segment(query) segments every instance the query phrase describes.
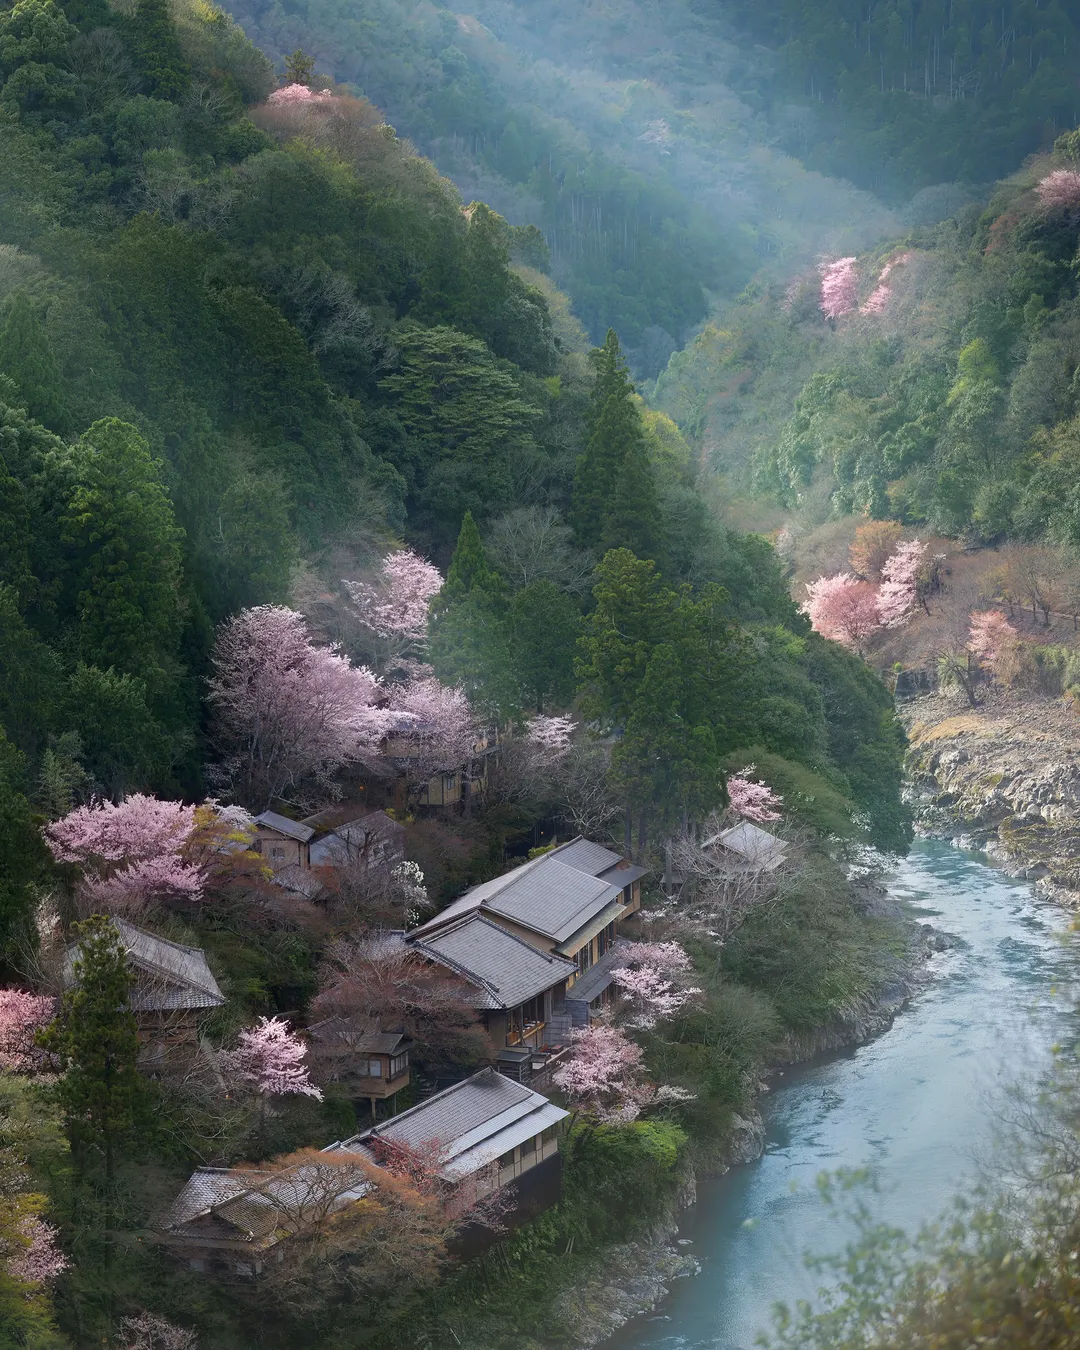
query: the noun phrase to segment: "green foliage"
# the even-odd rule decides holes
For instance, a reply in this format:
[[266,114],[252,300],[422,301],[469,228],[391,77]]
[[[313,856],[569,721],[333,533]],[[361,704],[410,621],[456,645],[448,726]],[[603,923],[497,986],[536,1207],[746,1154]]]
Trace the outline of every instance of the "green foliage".
[[0,731],[0,965],[8,965],[18,945],[33,945],[32,911],[35,901],[34,883],[45,879],[48,875],[47,854],[25,793],[25,770],[23,758]]
[[41,1044],[59,1057],[64,1072],[54,1089],[64,1113],[73,1150],[84,1166],[102,1163],[110,1184],[119,1147],[134,1136],[144,1089],[135,1067],[138,1048],[136,1021],[130,1009],[130,991],[133,978],[126,951],[114,926],[107,918],[96,916],[75,928],[80,948],[74,964],[75,984],[64,994],[58,1018],[40,1036]]
[[34,419],[57,432],[64,432],[68,421],[61,376],[44,327],[25,291],[17,291],[9,302],[3,327],[0,331],[0,371],[10,377],[18,390],[19,400]]

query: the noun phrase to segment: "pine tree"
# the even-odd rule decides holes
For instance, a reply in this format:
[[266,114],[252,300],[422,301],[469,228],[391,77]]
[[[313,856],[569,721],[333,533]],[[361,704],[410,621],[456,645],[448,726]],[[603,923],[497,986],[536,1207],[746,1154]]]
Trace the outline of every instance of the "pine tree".
[[[640,417],[633,400],[634,392],[615,332],[609,330],[604,346],[593,354],[597,375],[588,416],[589,439],[576,467],[570,518],[578,543],[585,548],[604,547],[605,525],[610,518],[629,520],[640,513],[640,504],[648,494],[640,467],[648,468]],[[620,524],[614,523],[608,533],[621,536],[619,546],[631,547],[639,556],[645,552],[635,540],[627,538]],[[632,456],[630,471],[634,480],[629,490],[623,489],[623,505],[615,505],[621,481]]]
[[654,560],[662,567],[659,505],[652,467],[648,460],[643,439],[639,438],[632,441],[623,460],[614,493],[602,522],[600,548],[605,553],[613,549],[628,548],[640,557]]
[[64,432],[68,421],[65,405],[63,382],[43,324],[25,291],[18,291],[10,300],[0,338],[0,371],[9,376],[16,386],[21,400],[32,418],[55,431]]
[[285,78],[289,84],[308,85],[314,73],[315,65],[315,58],[305,53],[299,46],[292,54],[285,59]]
[[541,578],[518,591],[513,597],[510,608],[510,653],[515,680],[520,689],[523,704],[538,713],[543,713],[546,705],[562,706],[570,702],[574,691],[574,658],[580,623],[580,611],[576,602],[549,579]]
[[24,760],[18,750],[10,744],[0,727],[0,967],[6,966],[15,946],[32,929],[33,883],[47,876],[47,860],[41,835],[24,792]]
[[471,511],[466,511],[447,573],[446,580],[435,603],[441,611],[476,590],[495,596],[502,592],[501,580],[490,566],[478,529]]

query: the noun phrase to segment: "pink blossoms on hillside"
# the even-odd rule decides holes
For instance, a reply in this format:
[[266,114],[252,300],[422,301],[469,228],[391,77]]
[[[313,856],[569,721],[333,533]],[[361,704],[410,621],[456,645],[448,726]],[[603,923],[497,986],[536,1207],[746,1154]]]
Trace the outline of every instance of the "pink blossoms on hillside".
[[819,265],[820,280],[820,308],[826,319],[833,320],[853,312],[858,305],[858,274],[856,268],[856,258],[852,256]]
[[37,995],[14,989],[0,989],[0,1070],[11,1072],[28,1072],[45,1067],[50,1057],[35,1045],[34,1033],[52,1019],[55,1009],[55,1000],[51,997]]
[[741,775],[732,775],[726,780],[730,807],[745,818],[762,823],[779,820],[781,816],[776,808],[782,805],[782,799],[766,784],[749,779],[746,775],[753,772],[754,764],[746,766]]
[[1080,206],[1080,171],[1060,169],[1052,172],[1038,183],[1036,190],[1042,205],[1048,208]]
[[458,769],[469,759],[478,736],[478,728],[463,690],[442,684],[435,676],[425,676],[388,688],[391,713],[400,715],[400,721],[387,748],[388,755],[399,760],[410,779],[425,782],[434,774]]
[[808,598],[803,607],[816,631],[822,635],[853,649],[860,649],[863,641],[881,627],[875,588],[867,582],[859,580],[849,573],[839,573],[807,584]]
[[900,542],[881,568],[882,582],[877,595],[877,608],[882,625],[886,628],[900,627],[909,617],[918,599],[920,577],[925,561],[928,546],[917,539]]
[[379,575],[373,583],[344,582],[353,603],[353,611],[362,626],[374,635],[385,649],[385,661],[388,666],[425,641],[430,602],[441,588],[443,579],[437,568],[408,548],[389,553],[383,561]]
[[220,627],[212,658],[214,672],[209,682],[209,699],[215,713],[214,737],[242,799],[260,810],[309,777],[325,777],[343,764],[373,756],[384,733],[408,718],[385,710],[380,682],[367,668],[354,666],[335,646],[320,647],[311,642],[303,616],[285,607],[263,606],[243,611]]
[[574,1107],[587,1112],[602,1121],[626,1123],[635,1119],[653,1093],[643,1081],[643,1051],[619,1028],[599,1023],[574,1035],[572,1057],[554,1071],[553,1080],[565,1093]]
[[974,611],[970,616],[967,648],[991,673],[997,679],[1003,676],[1009,658],[1017,652],[1020,641],[1017,631],[1000,610]]
[[629,1002],[633,1010],[628,1024],[644,1030],[675,1017],[701,992],[700,988],[678,984],[678,977],[691,969],[690,957],[678,942],[627,943],[614,974],[614,981],[620,992]]
[[296,83],[282,87],[272,92],[267,99],[268,103],[279,106],[300,105],[312,103],[326,103],[334,97],[329,91],[314,91],[305,85]]
[[574,720],[569,716],[553,715],[536,715],[528,721],[525,736],[527,741],[539,750],[556,758],[562,755],[570,746],[572,734],[576,727]]
[[28,1284],[43,1284],[56,1278],[71,1264],[58,1245],[58,1230],[35,1214],[24,1215],[18,1223],[17,1230],[22,1247],[7,1262],[8,1274],[16,1280]]
[[263,1096],[299,1094],[322,1100],[322,1091],[311,1083],[305,1061],[306,1047],[303,1041],[291,1031],[284,1019],[261,1017],[257,1026],[240,1031],[237,1048],[220,1053],[219,1065],[226,1080],[252,1090]]

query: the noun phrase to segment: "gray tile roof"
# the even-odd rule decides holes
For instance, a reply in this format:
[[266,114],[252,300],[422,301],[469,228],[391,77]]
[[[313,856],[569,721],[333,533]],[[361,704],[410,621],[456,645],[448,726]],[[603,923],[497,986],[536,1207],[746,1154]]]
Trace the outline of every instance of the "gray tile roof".
[[745,820],[707,841],[705,847],[716,844],[743,859],[748,863],[764,870],[770,870],[779,864],[787,848],[787,842]]
[[254,818],[255,824],[276,831],[302,843],[306,842],[312,838],[316,831],[311,826],[290,819],[273,811],[265,811]]
[[411,1045],[412,1041],[401,1031],[380,1031],[377,1026],[363,1025],[343,1016],[324,1019],[307,1027],[308,1034],[314,1041],[331,1049],[339,1047],[351,1053],[393,1055]]
[[577,969],[573,962],[543,952],[475,912],[413,944],[418,951],[464,975],[478,990],[475,1006],[481,1008],[514,1008],[567,979]]
[[582,837],[578,837],[552,850],[548,857],[556,857],[564,863],[595,876],[617,865],[622,859],[619,854],[599,844]]
[[413,931],[413,936],[425,937],[467,914],[480,910],[505,918],[561,944],[616,898],[625,885],[643,874],[644,869],[631,868],[612,872],[621,860],[619,855],[600,845],[578,837],[493,879],[474,887],[433,918]]
[[598,873],[599,878],[617,886],[624,888],[645,875],[649,869],[639,865],[633,864],[625,866],[617,865]]
[[606,990],[613,982],[615,969],[624,961],[633,944],[621,938],[616,940],[612,947],[580,977],[576,981],[566,995],[567,1002],[590,1003]]
[[377,1158],[377,1142],[380,1138],[415,1150],[438,1143],[442,1175],[454,1181],[500,1156],[505,1150],[567,1117],[568,1113],[550,1103],[546,1097],[497,1073],[493,1068],[486,1069],[387,1121],[335,1146],[342,1149],[370,1151]]
[[225,1168],[201,1167],[194,1172],[159,1224],[163,1231],[172,1231],[209,1212],[216,1207],[250,1190],[253,1180],[261,1180],[272,1175],[268,1172],[238,1172]]
[[[131,993],[131,1007],[137,1011],[168,1011],[217,1007],[226,1001],[208,965],[203,950],[170,941],[140,929],[119,917],[113,921],[137,975]],[[74,962],[79,952],[79,943],[74,943],[67,948],[63,978],[66,988],[75,983]]]
[[537,860],[538,865],[499,891],[486,902],[484,908],[556,941],[564,941],[619,895],[621,889],[565,863],[557,855],[549,854]]
[[371,865],[392,865],[404,859],[404,827],[381,811],[338,824],[312,843],[309,851],[311,866],[341,865],[355,859],[363,858]]

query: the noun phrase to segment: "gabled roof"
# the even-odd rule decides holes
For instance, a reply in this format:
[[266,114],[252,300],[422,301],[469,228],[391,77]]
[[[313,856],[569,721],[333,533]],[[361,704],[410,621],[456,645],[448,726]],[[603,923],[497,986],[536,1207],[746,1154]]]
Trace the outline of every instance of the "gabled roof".
[[632,868],[618,869],[619,854],[579,837],[472,889],[415,931],[414,937],[425,937],[467,914],[481,910],[507,920],[562,944],[609,906],[634,877]]
[[478,913],[473,913],[411,944],[417,951],[465,976],[478,990],[474,1005],[478,1008],[514,1008],[564,981],[576,971],[575,963],[541,951]]
[[[120,917],[113,921],[137,974],[129,1000],[134,1011],[164,1011],[217,1007],[226,1001],[207,963],[203,950],[173,942],[138,928]],[[81,945],[73,942],[67,949],[63,977],[65,988],[75,984],[74,964]]]
[[739,824],[721,832],[706,842],[705,847],[718,846],[750,864],[764,870],[771,870],[779,864],[788,846],[787,842],[743,819]]
[[398,862],[404,857],[404,827],[384,812],[376,811],[335,825],[313,842],[309,850],[311,866],[339,865],[365,855],[371,863]]
[[343,1016],[325,1018],[307,1028],[308,1035],[321,1048],[329,1050],[340,1049],[346,1053],[394,1055],[402,1052],[414,1043],[403,1031],[380,1031],[377,1026],[361,1023]]
[[266,829],[270,829],[302,843],[308,842],[314,835],[316,831],[309,825],[291,819],[272,811],[265,811],[254,818],[255,824]]
[[366,1151],[377,1159],[379,1139],[415,1150],[437,1145],[441,1173],[447,1180],[458,1180],[501,1156],[510,1148],[568,1117],[568,1113],[522,1084],[515,1083],[489,1067],[395,1117],[335,1146],[347,1151]]

